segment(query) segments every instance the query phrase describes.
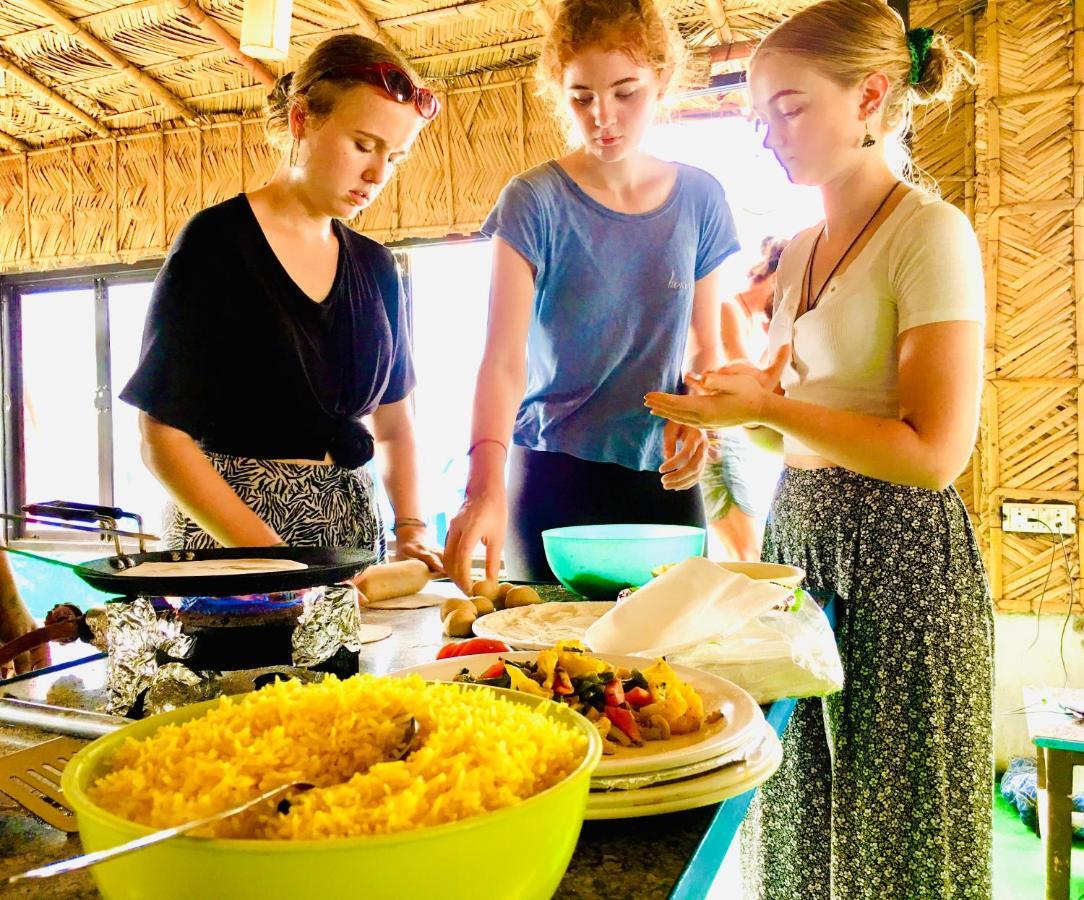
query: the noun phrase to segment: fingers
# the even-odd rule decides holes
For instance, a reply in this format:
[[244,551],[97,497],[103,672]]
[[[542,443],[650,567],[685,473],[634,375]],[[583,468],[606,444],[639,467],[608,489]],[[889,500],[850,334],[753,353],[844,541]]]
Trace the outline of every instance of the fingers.
[[667,490],[683,490],[691,488],[698,482],[706,460],[707,443],[699,432],[685,428],[682,438],[682,451],[672,461],[681,463],[663,475],[662,484]]
[[645,396],[645,404],[652,414],[669,420],[676,423],[695,426],[699,425],[696,404],[704,398],[687,395],[676,395],[653,392]]
[[773,390],[779,385],[783,371],[789,361],[791,352],[791,348],[789,344],[785,344],[780,347],[773,358],[771,363],[765,371],[762,382],[769,390]]
[[470,559],[470,552],[477,540],[477,536],[470,535],[458,515],[453,521],[446,542],[443,556],[445,574],[469,597],[472,585]]
[[714,371],[705,375],[702,381],[702,386],[705,390],[713,392],[727,392],[728,388],[732,388],[734,384],[734,379],[739,376],[734,373],[728,373],[720,371]]
[[695,455],[702,441],[699,431],[694,430],[667,422],[668,428],[674,435],[674,439],[671,443],[675,445],[680,434],[681,448],[676,452],[672,450],[665,458],[659,471],[664,474],[683,468]]
[[486,559],[485,568],[487,580],[499,581],[501,559],[503,548],[503,538],[486,542]]
[[664,459],[668,459],[674,456],[677,450],[678,426],[669,421],[665,423],[663,433],[663,451]]

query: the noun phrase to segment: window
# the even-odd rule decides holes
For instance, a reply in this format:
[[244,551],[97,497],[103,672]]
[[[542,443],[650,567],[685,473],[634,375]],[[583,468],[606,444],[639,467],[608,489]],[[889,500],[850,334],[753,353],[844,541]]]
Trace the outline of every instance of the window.
[[[27,503],[59,499],[118,506],[144,516],[146,530],[157,532],[165,493],[140,461],[137,411],[118,401],[116,396],[132,373],[138,360],[143,322],[148,308],[154,270],[114,275],[77,277],[37,281],[20,280],[4,288],[3,301],[6,413],[4,419],[6,489],[7,507],[17,510]],[[61,537],[60,532],[36,526],[8,528],[7,538],[41,539]],[[70,531],[62,539],[72,540]]]

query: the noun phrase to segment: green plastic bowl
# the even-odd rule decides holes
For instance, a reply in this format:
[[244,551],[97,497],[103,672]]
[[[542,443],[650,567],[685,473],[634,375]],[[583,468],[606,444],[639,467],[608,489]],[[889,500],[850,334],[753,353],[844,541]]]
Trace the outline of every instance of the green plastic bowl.
[[[588,738],[588,749],[581,764],[563,781],[515,806],[448,824],[389,835],[316,841],[232,840],[180,837],[94,867],[93,875],[104,898],[171,900],[253,897],[265,900],[319,897],[414,898],[476,898],[485,894],[507,898],[550,898],[556,890],[573,854],[583,820],[591,775],[601,756],[601,741],[593,724],[567,707],[521,693],[485,687],[498,692],[514,702],[539,709],[579,730]],[[218,703],[216,699],[143,720],[97,740],[79,752],[63,770],[62,789],[76,816],[85,851],[101,850],[149,833],[154,829],[122,819],[93,803],[86,791],[108,768],[113,755],[128,738],[145,738],[162,726],[198,718]]]
[[652,524],[606,524],[562,527],[543,531],[542,538],[547,561],[558,580],[569,590],[583,597],[593,599],[613,599],[619,591],[631,587],[640,587],[652,579],[652,570],[664,564],[681,562],[689,557],[704,555],[705,529],[691,526]]

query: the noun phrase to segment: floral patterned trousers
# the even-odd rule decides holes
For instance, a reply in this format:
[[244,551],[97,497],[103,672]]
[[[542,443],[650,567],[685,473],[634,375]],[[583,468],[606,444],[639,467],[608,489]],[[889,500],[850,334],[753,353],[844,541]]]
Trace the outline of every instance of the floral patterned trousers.
[[992,608],[984,569],[965,509],[954,488],[936,492],[878,481],[838,468],[802,470],[786,467],[778,488],[765,538],[763,559],[803,567],[808,587],[837,593],[837,636],[847,681],[842,691],[830,697],[801,700],[783,737],[783,765],[757,794],[742,831],[746,896],[766,900],[984,900],[991,898],[992,758]]

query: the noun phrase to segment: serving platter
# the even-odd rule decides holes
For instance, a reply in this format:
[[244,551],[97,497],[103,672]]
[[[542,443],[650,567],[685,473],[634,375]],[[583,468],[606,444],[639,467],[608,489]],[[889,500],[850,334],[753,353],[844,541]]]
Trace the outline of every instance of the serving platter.
[[[646,742],[640,747],[617,747],[615,754],[604,756],[594,774],[598,777],[638,774],[679,768],[722,756],[746,743],[758,734],[765,721],[760,708],[748,693],[733,683],[713,675],[686,667],[673,666],[675,673],[694,688],[702,696],[706,714],[717,710],[721,715],[717,721],[705,725],[697,733],[674,736],[667,740]],[[504,654],[480,654],[464,657],[454,657],[403,669],[390,674],[394,676],[419,675],[426,680],[451,682],[463,669],[476,678],[501,658],[519,662],[535,661],[538,651],[515,651]],[[644,669],[654,661],[648,658],[608,655],[598,655],[601,659],[617,668]]]

